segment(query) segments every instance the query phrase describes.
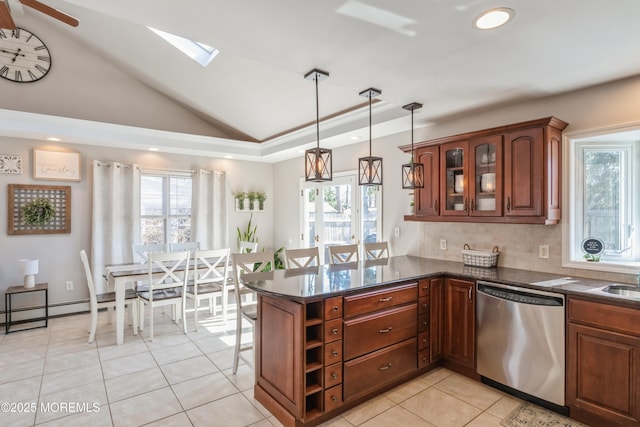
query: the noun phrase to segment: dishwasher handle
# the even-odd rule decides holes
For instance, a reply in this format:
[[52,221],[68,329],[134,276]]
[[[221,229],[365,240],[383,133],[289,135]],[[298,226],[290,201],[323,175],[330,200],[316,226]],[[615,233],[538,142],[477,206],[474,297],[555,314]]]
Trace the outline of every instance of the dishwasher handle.
[[490,286],[483,284],[478,284],[478,292],[500,299],[513,302],[541,306],[564,306],[564,298],[545,295],[541,295],[523,290],[516,290],[499,288]]

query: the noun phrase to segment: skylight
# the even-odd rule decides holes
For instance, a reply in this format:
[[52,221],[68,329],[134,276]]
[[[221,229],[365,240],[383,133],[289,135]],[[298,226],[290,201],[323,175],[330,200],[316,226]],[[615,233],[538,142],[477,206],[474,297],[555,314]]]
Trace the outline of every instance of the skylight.
[[192,59],[199,63],[201,66],[206,67],[219,52],[219,50],[203,43],[198,42],[156,29],[151,27],[146,27]]

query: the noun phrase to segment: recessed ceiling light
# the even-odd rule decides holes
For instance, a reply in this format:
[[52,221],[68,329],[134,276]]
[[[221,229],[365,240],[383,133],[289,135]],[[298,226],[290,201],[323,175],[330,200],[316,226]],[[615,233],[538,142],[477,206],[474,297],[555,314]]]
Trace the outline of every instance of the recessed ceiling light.
[[231,155],[225,155],[224,158],[227,159],[232,159],[235,158]]
[[356,135],[357,136],[350,136],[349,139],[353,141],[356,141],[360,139],[360,137]]
[[48,141],[52,141],[57,142],[61,141],[61,139],[57,137],[46,137],[45,139]]
[[513,9],[501,7],[501,8],[490,9],[490,10],[484,12],[480,15],[474,20],[474,27],[479,29],[484,30],[494,29],[501,26],[505,24],[512,19],[515,13]]
[[159,148],[153,147],[148,148],[149,151],[159,151]]

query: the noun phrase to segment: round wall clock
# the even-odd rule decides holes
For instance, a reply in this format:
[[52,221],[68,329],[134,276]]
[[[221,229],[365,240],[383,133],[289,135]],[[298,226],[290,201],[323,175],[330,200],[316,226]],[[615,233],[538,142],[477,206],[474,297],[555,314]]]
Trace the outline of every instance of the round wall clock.
[[34,34],[27,30],[18,27],[14,30],[4,29],[0,28],[0,77],[12,81],[23,83],[35,82],[46,76],[51,67],[51,55],[48,49],[42,40]]

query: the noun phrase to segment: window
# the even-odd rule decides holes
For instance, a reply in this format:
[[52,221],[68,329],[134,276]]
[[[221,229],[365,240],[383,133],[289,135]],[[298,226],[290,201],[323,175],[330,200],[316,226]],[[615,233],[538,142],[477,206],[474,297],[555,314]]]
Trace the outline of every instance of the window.
[[141,239],[143,244],[168,243],[190,242],[191,229],[192,179],[190,175],[179,175],[156,173],[142,173],[141,178]]
[[[639,224],[640,216],[639,172],[640,166],[640,128],[637,130],[582,137],[570,141],[570,180],[569,184],[570,206],[569,225],[570,229],[569,248],[570,264],[565,266],[623,272],[635,272],[640,264]],[[588,262],[582,249],[582,242],[589,238],[596,238],[604,241],[604,251],[600,257],[599,263]]]

